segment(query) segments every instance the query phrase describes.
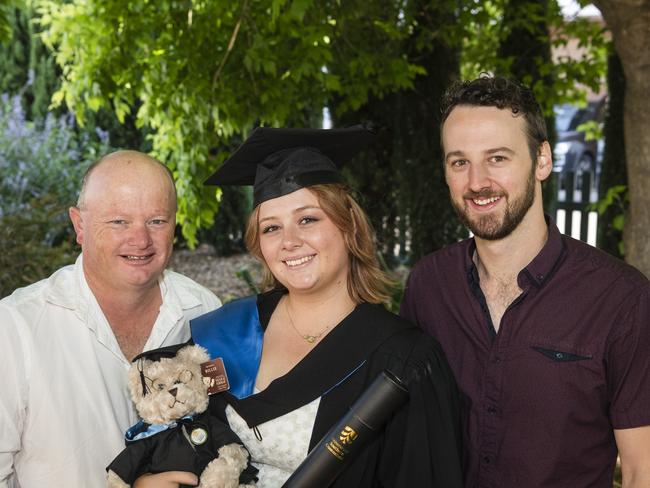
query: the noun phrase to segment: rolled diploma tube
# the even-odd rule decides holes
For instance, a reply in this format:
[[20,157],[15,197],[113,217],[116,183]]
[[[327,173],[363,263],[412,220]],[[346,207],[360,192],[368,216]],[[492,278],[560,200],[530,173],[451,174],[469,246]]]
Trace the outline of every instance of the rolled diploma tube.
[[324,488],[329,486],[344,469],[382,429],[385,424],[392,416],[408,399],[408,392],[397,376],[386,370],[381,372],[374,381],[362,394],[352,406],[349,411],[319,442],[298,467],[281,488]]

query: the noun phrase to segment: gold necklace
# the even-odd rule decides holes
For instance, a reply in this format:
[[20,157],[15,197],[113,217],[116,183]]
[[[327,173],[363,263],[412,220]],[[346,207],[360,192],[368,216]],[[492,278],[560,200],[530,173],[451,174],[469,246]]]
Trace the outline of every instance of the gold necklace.
[[[332,325],[328,325],[324,328],[318,333],[314,335],[308,334],[304,334],[299,331],[295,325],[291,316],[288,305],[288,301],[285,299],[284,303],[285,309],[291,325],[294,330],[302,339],[311,344],[312,344],[319,340],[323,335]],[[354,308],[353,306],[352,310],[348,311],[340,317],[342,318],[348,315]],[[338,324],[340,321],[339,319],[336,323]]]

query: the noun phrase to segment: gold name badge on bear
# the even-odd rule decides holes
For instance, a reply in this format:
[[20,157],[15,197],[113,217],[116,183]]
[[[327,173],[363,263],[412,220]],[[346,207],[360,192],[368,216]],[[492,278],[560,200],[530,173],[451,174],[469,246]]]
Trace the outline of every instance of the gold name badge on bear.
[[200,445],[204,444],[207,440],[208,434],[206,430],[202,428],[196,428],[192,430],[190,436],[191,442],[195,445]]
[[210,395],[224,391],[229,390],[229,383],[224,364],[222,358],[217,358],[214,360],[201,364],[201,369],[202,375],[208,386],[208,394]]

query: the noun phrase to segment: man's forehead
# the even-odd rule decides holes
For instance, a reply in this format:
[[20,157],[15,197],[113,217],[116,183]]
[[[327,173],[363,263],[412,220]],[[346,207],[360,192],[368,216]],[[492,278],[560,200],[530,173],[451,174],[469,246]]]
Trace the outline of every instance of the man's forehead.
[[101,178],[110,181],[128,181],[129,176],[136,174],[141,175],[147,178],[160,178],[169,179],[169,176],[164,167],[156,161],[143,155],[126,158],[108,157],[100,162],[89,175],[89,180],[91,181],[96,178]]
[[169,199],[163,200],[154,204],[148,204],[135,206],[130,202],[124,202],[117,199],[110,201],[103,199],[86,206],[83,210],[90,211],[98,215],[123,215],[140,216],[163,215],[175,213],[175,210]]
[[482,107],[459,106],[452,111],[443,126],[442,138],[446,153],[453,151],[481,149],[486,151],[495,149],[499,147],[507,147],[512,150],[520,143],[526,144],[526,124],[524,118],[513,113],[508,109],[499,109],[495,107]]
[[89,173],[85,184],[88,195],[97,194],[103,194],[115,192],[145,192],[154,191],[164,194],[173,192],[174,185],[168,173],[159,163],[143,159],[138,160],[132,159],[116,159],[103,161]]
[[175,195],[171,188],[164,184],[151,184],[140,181],[129,181],[124,183],[114,180],[102,185],[100,180],[97,185],[89,185],[86,194],[86,202],[93,201],[105,208],[116,207],[117,208],[135,204],[148,207],[166,207],[168,203],[176,200]]
[[176,197],[171,185],[160,179],[155,182],[156,178],[145,180],[139,174],[133,175],[121,174],[113,179],[108,175],[95,175],[99,177],[88,182],[84,197],[83,208],[98,214],[128,214],[165,215],[176,212]]
[[499,108],[495,106],[487,106],[459,105],[452,110],[443,125],[443,130],[450,125],[453,126],[460,122],[466,125],[486,123],[489,122],[502,124],[513,127],[522,125],[525,125],[525,117],[520,113],[514,113],[509,107]]

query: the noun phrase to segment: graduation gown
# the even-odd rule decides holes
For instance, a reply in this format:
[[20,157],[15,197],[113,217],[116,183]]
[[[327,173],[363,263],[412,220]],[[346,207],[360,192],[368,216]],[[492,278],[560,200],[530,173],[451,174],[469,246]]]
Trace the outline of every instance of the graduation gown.
[[229,403],[251,428],[292,411],[321,397],[309,445],[310,451],[335,423],[346,414],[352,404],[382,371],[388,369],[403,380],[409,391],[409,401],[389,421],[380,435],[374,440],[345,469],[331,487],[403,487],[418,486],[451,488],[461,487],[459,395],[453,377],[438,343],[415,326],[377,305],[362,303],[318,343],[310,353],[285,375],[275,380],[263,391],[253,395],[253,389],[261,357],[263,334],[273,312],[282,296],[282,292],[275,291],[232,302],[191,322],[193,342],[207,348],[212,358],[223,357],[231,386],[230,391],[211,396],[210,408],[213,414],[226,420],[225,409]]
[[[126,447],[106,469],[115,472],[127,484],[132,485],[138,477],[145,473],[157,473],[176,470],[193,472],[199,477],[210,462],[218,457],[218,449],[226,444],[241,443],[238,437],[227,427],[227,423],[220,421],[206,411],[188,418],[184,418],[167,428],[152,430],[150,424],[141,421],[126,432]],[[255,478],[256,469],[249,466],[240,477],[241,482],[250,482]]]

